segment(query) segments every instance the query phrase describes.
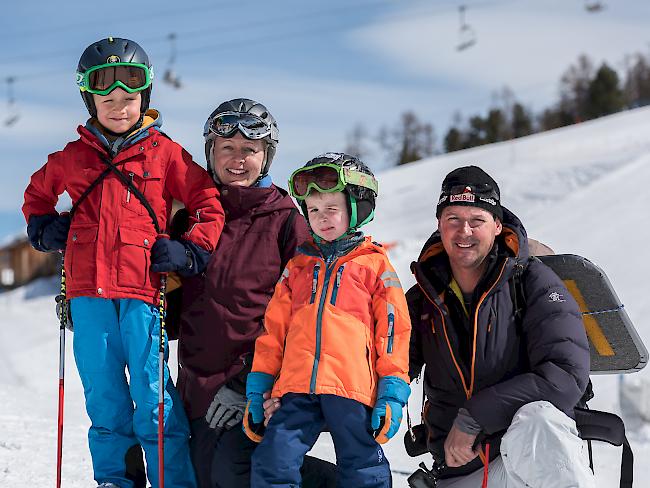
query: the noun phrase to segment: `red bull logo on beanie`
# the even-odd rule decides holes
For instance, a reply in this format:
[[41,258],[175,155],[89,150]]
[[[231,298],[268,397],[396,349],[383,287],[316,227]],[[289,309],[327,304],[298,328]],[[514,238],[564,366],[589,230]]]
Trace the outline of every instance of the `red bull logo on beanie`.
[[450,195],[450,203],[460,202],[473,203],[474,203],[476,199],[474,194],[473,194],[469,188],[463,193],[452,195]]

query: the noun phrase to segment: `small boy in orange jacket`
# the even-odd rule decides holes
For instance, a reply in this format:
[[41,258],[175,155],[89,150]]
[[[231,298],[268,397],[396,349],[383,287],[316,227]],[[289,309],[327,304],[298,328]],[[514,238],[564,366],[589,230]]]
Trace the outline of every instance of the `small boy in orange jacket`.
[[[342,153],[328,153],[314,159],[292,174],[289,184],[291,193],[298,200],[309,223],[313,239],[303,244],[284,270],[265,315],[265,333],[257,339],[252,370],[247,379],[247,409],[243,427],[250,438],[261,443],[253,454],[251,484],[253,488],[272,486],[299,486],[301,461],[324,429],[330,430],[337,456],[338,478],[350,487],[389,487],[391,483],[390,467],[379,444],[386,442],[397,432],[410,391],[408,383],[408,358],[410,322],[406,301],[400,282],[383,248],[357,229],[373,219],[377,184],[371,171],[357,158]],[[264,418],[263,395],[270,390],[273,397],[281,397],[281,407],[272,417],[262,436]]]

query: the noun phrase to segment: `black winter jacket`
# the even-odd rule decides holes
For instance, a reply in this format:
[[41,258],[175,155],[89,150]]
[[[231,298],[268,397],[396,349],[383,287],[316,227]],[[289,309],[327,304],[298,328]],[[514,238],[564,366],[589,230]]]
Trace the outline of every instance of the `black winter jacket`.
[[[425,363],[424,386],[426,396],[425,419],[429,434],[428,446],[436,459],[444,459],[444,441],[460,408],[465,407],[488,436],[492,435],[491,454],[497,454],[500,437],[510,424],[516,411],[525,404],[540,400],[548,401],[573,418],[573,409],[585,390],[589,379],[589,347],[578,306],[557,275],[538,260],[528,261],[528,244],[525,230],[517,217],[504,207],[503,230],[489,256],[488,266],[473,295],[469,319],[463,312],[458,299],[449,286],[451,277],[448,259],[437,231],[428,239],[418,260],[410,266],[418,283],[406,293],[413,327],[410,354],[410,377],[418,377]],[[517,324],[509,282],[517,265],[527,265],[523,278],[526,307],[523,317]],[[481,467],[477,458],[459,471],[470,472]]]

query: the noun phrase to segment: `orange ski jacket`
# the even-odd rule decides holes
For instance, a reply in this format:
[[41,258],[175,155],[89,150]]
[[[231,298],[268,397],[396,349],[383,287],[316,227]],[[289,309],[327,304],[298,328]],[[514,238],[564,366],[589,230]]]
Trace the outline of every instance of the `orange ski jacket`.
[[278,283],[265,315],[265,333],[256,340],[252,371],[268,373],[276,377],[272,395],[279,398],[286,393],[331,394],[356,400],[371,407],[375,404],[378,378],[386,376],[396,376],[409,383],[408,370],[410,320],[404,293],[399,280],[383,248],[366,237],[359,244],[346,254],[339,256],[330,263],[326,262],[313,242],[309,242],[299,248],[296,256],[290,260]]

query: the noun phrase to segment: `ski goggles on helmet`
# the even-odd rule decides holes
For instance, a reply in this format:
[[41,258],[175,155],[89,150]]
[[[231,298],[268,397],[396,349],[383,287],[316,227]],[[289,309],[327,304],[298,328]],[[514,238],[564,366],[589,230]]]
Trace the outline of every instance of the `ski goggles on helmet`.
[[376,195],[378,192],[378,181],[371,175],[335,164],[325,163],[315,165],[301,168],[293,172],[289,180],[289,186],[290,194],[295,198],[299,200],[304,200],[313,189],[321,193],[331,193],[341,191],[349,184],[371,189]]
[[83,73],[77,72],[77,84],[82,92],[86,92],[103,96],[108,94],[118,87],[129,93],[135,93],[146,89],[151,85],[153,77],[153,69],[143,64],[117,62],[94,66]]
[[253,114],[237,112],[224,112],[207,121],[204,130],[204,135],[207,135],[208,131],[220,137],[229,138],[239,131],[248,139],[256,140],[271,136],[271,139],[276,140],[278,136],[277,131],[272,124],[269,124],[259,116]]

